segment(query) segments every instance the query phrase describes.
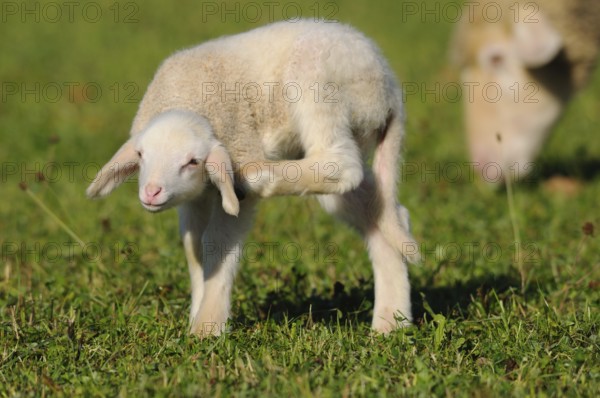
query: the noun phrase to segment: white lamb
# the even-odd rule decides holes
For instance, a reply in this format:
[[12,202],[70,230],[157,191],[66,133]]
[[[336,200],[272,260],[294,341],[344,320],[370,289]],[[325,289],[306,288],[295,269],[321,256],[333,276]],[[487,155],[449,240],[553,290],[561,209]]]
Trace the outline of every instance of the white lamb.
[[600,53],[600,0],[485,0],[466,3],[462,18],[456,29],[452,46],[453,59],[460,68],[463,82],[469,86],[464,95],[466,127],[472,160],[483,170],[488,163],[497,163],[512,178],[523,176],[534,169],[534,161],[550,131],[575,93],[587,84]]
[[[178,205],[181,231],[192,284],[191,332],[199,335],[220,334],[230,314],[230,294],[245,235],[251,226],[254,205],[261,196],[315,194],[325,210],[340,217],[356,228],[364,236],[374,268],[375,304],[372,326],[376,331],[386,332],[411,322],[410,288],[405,260],[417,256],[415,244],[408,231],[408,212],[397,203],[397,164],[403,133],[403,113],[400,90],[388,65],[374,44],[363,35],[350,27],[334,23],[302,21],[296,23],[280,22],[234,36],[220,38],[174,54],[163,63],[146,92],[132,126],[131,137],[102,169],[86,192],[92,198],[107,195],[139,168],[139,197],[146,210],[157,212]],[[367,155],[373,147],[375,151],[371,169],[367,164]]]

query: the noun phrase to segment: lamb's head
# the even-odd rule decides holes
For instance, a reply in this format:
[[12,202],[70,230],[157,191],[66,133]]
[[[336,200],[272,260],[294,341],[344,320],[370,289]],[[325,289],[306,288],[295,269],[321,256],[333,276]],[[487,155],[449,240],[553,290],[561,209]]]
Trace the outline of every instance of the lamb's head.
[[144,207],[151,212],[161,211],[195,199],[200,197],[209,183],[213,184],[221,191],[223,209],[229,214],[238,216],[239,203],[235,194],[233,183],[233,173],[231,161],[227,151],[214,136],[210,125],[206,119],[190,112],[178,111],[167,111],[153,118],[144,130],[130,138],[101,170],[87,190],[88,196],[93,198],[107,195],[129,176],[139,170],[139,199]]
[[462,71],[463,91],[467,137],[472,160],[486,179],[485,170],[492,170],[488,167],[493,165],[494,175],[488,177],[496,182],[498,166],[512,179],[522,177],[534,169],[534,161],[551,129],[559,117],[570,94],[568,66],[564,58],[562,37],[549,20],[541,11],[535,14],[535,22],[523,19],[531,14],[531,10],[520,10],[521,21],[515,22],[512,18],[502,22],[477,21],[463,24],[459,29],[455,42],[455,48]]

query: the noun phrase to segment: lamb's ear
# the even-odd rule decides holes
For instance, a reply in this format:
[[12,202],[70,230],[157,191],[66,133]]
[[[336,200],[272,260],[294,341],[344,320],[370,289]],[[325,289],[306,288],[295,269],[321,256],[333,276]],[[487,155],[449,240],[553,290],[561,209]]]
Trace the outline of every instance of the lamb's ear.
[[[559,53],[563,46],[563,40],[561,35],[548,18],[543,12],[538,10],[534,15],[514,24],[514,43],[518,56],[527,68],[537,68],[545,65],[551,62]],[[521,9],[521,15],[526,16],[531,13],[531,10]],[[525,8],[530,6],[528,2]]]
[[239,213],[239,202],[235,193],[233,178],[233,170],[231,160],[227,150],[221,144],[217,144],[210,151],[206,160],[205,167],[209,177],[212,182],[220,191],[222,199],[222,206],[225,212],[229,214],[237,217]]
[[139,159],[135,149],[135,141],[133,136],[121,146],[112,158],[98,173],[95,178],[86,191],[87,196],[91,198],[96,198],[104,196],[111,192],[126,180],[129,176],[137,171],[139,167]]

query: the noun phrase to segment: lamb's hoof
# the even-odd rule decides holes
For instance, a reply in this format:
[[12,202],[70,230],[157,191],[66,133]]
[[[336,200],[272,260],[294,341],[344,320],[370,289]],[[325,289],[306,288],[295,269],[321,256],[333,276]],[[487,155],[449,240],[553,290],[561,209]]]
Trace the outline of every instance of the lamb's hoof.
[[373,317],[372,328],[375,332],[383,334],[387,334],[395,330],[404,328],[408,327],[412,325],[411,321],[402,315],[398,315],[390,318],[386,317]]
[[190,335],[195,335],[201,338],[204,338],[214,336],[218,336],[225,332],[226,332],[226,323],[221,323],[213,322],[210,321],[206,322],[194,322],[190,330]]

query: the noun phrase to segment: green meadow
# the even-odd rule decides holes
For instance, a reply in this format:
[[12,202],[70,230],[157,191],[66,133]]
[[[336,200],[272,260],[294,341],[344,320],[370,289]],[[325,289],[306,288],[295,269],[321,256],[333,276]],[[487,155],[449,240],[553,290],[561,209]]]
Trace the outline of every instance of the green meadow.
[[[3,1],[0,5],[0,167],[0,397],[84,396],[202,396],[346,397],[357,396],[595,396],[600,389],[600,198],[600,73],[596,73],[589,87],[574,99],[537,161],[535,174],[507,189],[491,190],[468,165],[456,71],[448,63],[447,49],[458,4],[444,1],[296,1],[292,2],[122,1],[83,2]],[[421,249],[423,261],[410,267],[415,325],[382,337],[369,330],[373,306],[373,280],[370,263],[359,235],[324,213],[312,198],[272,198],[262,203],[244,249],[233,293],[231,332],[216,338],[201,339],[187,334],[190,283],[174,209],[153,216],[139,205],[135,178],[101,201],[88,201],[84,191],[98,169],[126,139],[137,105],[160,62],[173,52],[225,34],[239,33],[272,21],[299,17],[336,19],[354,25],[376,41],[406,89],[407,124],[399,198],[411,213],[412,229]]]

